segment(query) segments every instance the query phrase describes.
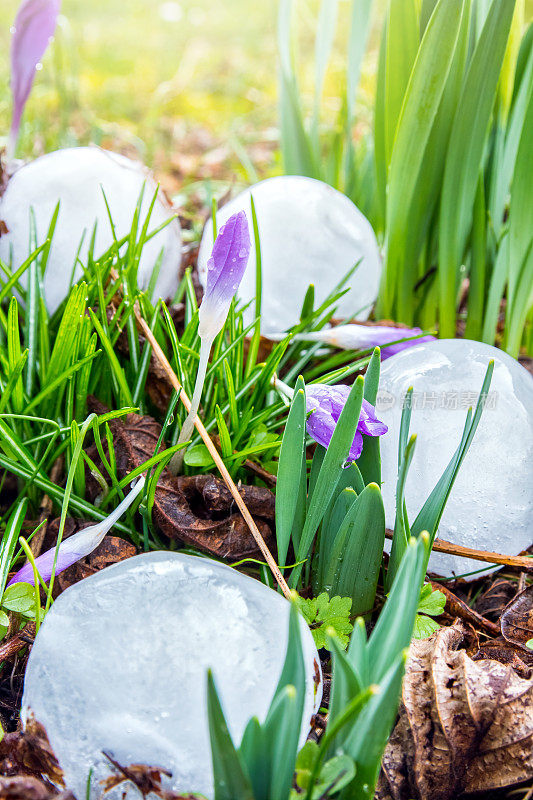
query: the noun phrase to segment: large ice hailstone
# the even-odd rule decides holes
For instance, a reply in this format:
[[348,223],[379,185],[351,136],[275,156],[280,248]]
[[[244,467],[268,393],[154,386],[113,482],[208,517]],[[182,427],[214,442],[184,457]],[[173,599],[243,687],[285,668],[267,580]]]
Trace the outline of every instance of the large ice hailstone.
[[[370,223],[346,196],[321,181],[301,176],[282,176],[267,179],[247,189],[217,211],[218,229],[235,212],[244,210],[248,218],[252,248],[248,266],[237,294],[245,304],[255,297],[255,249],[250,199],[253,195],[257,215],[262,259],[262,291],[261,328],[263,333],[281,332],[298,322],[306,290],[312,282],[315,287],[315,306],[319,305],[358,261],[359,266],[347,283],[352,288],[338,303],[337,317],[366,319],[377,296],[380,281],[381,265],[377,242]],[[208,221],[204,229],[198,260],[200,279],[205,288],[207,265],[213,243],[212,221]],[[245,325],[254,320],[253,302],[245,313]]]
[[[31,713],[43,724],[65,774],[66,784],[78,798],[85,798],[86,777],[94,766],[91,797],[100,797],[99,781],[110,774],[111,768],[102,751],[107,752],[124,765],[142,763],[164,767],[174,774],[165,784],[179,791],[195,791],[212,797],[213,787],[206,705],[206,672],[211,667],[234,741],[239,743],[248,719],[255,714],[263,722],[280,676],[286,651],[290,605],[281,595],[231,568],[208,559],[169,552],[155,552],[138,556],[103,570],[66,590],[54,603],[36,639],[27,665],[23,702],[23,721]],[[314,678],[319,660],[311,633],[302,618],[301,633],[307,678],[302,746],[308,733],[310,720],[321,699],[321,685],[316,693]],[[130,789],[127,798],[137,798],[139,792]]]
[[[490,359],[496,363],[486,404],[477,430],[452,490],[439,527],[438,536],[447,541],[477,549],[515,555],[533,543],[533,379],[523,367],[507,354],[489,345],[469,340],[438,340],[412,347],[390,358],[382,365],[378,405],[379,416],[389,427],[389,433],[381,438],[383,490],[388,528],[394,526],[398,439],[403,399],[408,388],[413,385],[413,405],[410,431],[418,435],[414,456],[407,480],[406,497],[409,519],[413,521],[451,458],[461,439],[468,407],[475,406]],[[443,575],[462,574],[483,568],[483,562],[435,552],[430,559],[430,570]]]
[[[105,192],[118,239],[129,234],[138,200],[145,182],[139,227],[140,232],[157,187],[149,173],[141,164],[123,156],[92,146],[58,150],[40,157],[17,170],[9,181],[0,203],[0,217],[9,232],[0,236],[0,259],[9,264],[12,256],[13,269],[18,268],[29,255],[31,208],[35,213],[37,243],[42,244],[46,238],[53,213],[59,200],[60,210],[44,280],[44,289],[48,310],[52,313],[66,296],[80,241],[86,232],[79,256],[81,263],[85,265],[95,220],[97,224],[94,252],[95,257],[102,255],[114,242],[103,193]],[[175,220],[144,245],[138,272],[138,283],[141,288],[147,288],[159,254],[163,249],[163,259],[155,287],[154,296],[166,298],[173,296],[177,287],[181,256],[181,234],[179,222]],[[156,201],[149,221],[148,233],[166,221],[173,214],[160,195]],[[82,266],[78,263],[74,275],[74,282],[82,276]],[[25,286],[27,278],[25,272],[20,282]]]

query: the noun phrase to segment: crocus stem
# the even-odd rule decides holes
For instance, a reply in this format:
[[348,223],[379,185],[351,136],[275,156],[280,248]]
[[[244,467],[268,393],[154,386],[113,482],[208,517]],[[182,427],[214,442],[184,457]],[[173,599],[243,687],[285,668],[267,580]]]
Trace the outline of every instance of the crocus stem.
[[[178,440],[177,444],[182,444],[190,439],[193,433],[207,371],[208,361],[213,339],[204,338],[201,342],[198,367],[194,391],[192,397],[190,410],[183,424]],[[169,464],[169,469],[172,474],[177,475],[181,470],[186,449],[187,448],[183,448],[174,454]]]
[[18,138],[18,125],[17,128],[12,127],[9,134],[8,142],[6,152],[6,160],[8,164],[14,160],[15,156]]
[[294,395],[294,390],[284,382],[275,374],[274,375],[271,381],[272,388],[276,389],[282,394],[289,399],[292,399]]

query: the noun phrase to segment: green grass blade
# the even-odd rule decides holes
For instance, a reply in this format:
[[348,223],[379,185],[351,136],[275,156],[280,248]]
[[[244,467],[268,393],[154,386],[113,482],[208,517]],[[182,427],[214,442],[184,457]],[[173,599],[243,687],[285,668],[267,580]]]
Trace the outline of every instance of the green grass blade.
[[249,778],[245,772],[240,758],[231,738],[211,671],[209,669],[207,679],[207,710],[209,731],[211,746],[214,786],[214,800],[254,800],[252,789]]
[[[336,426],[323,460],[311,498],[297,554],[297,562],[306,559],[312,544],[318,526],[330,502],[336,487],[355,434],[359,419],[363,393],[364,381],[362,377],[358,377],[352,387],[349,395]],[[299,579],[302,568],[301,563],[292,570],[290,584],[294,589]]]
[[0,548],[0,597],[2,597],[5,589],[15,550],[25,517],[28,501],[26,498],[22,498],[16,504],[9,518],[5,529],[3,533]]
[[[332,596],[352,597],[351,613],[357,616],[368,614],[373,608],[382,559],[385,536],[385,515],[381,493],[377,484],[369,484],[352,505],[345,521],[342,525],[337,536],[342,542],[336,563],[329,564],[324,588]],[[332,550],[337,551],[336,541]]]
[[403,256],[409,223],[409,217],[424,159],[426,149],[441,102],[454,56],[463,12],[463,0],[440,0],[426,28],[410,78],[397,128],[389,173],[386,242],[387,260],[382,279],[380,301],[380,313],[391,316],[395,296],[398,292],[402,321],[410,323],[413,309],[414,265],[410,264],[404,267]]
[[306,416],[305,391],[303,384],[303,380],[299,379],[297,385],[283,436],[278,465],[276,492],[275,519],[279,567],[283,568],[285,564],[299,497],[295,487],[299,487],[302,479],[302,458],[304,453],[306,430],[305,426]]
[[440,335],[445,338],[453,337],[455,333],[456,317],[456,296],[459,272],[467,237],[472,223],[472,210],[491,116],[514,9],[514,0],[501,3],[493,3],[490,8],[467,73],[459,101],[450,137],[443,180],[439,224],[439,307]]

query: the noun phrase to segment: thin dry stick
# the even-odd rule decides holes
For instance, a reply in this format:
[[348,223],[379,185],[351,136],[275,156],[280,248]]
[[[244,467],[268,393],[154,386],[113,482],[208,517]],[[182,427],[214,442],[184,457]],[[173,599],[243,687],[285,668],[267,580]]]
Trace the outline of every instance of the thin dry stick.
[[[455,544],[442,539],[436,538],[433,544],[432,550],[435,551],[470,558],[474,560],[507,566],[516,567],[528,571],[533,570],[533,558],[522,556],[510,556],[493,552],[474,549]],[[393,532],[387,529],[386,536],[389,540],[393,538]]]
[[[291,599],[291,592],[275,560],[269,550],[255,522],[242,498],[219,453],[200,419],[196,416],[194,424],[234,499],[254,538],[275,578],[287,599]],[[135,316],[153,350],[154,354],[159,361],[169,380],[187,411],[190,411],[191,403],[166,357],[145,320],[135,305]]]

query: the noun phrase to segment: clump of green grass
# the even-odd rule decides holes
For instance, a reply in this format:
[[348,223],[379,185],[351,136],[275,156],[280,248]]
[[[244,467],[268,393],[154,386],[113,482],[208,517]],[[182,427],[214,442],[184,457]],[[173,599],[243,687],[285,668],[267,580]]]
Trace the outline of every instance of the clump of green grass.
[[[533,257],[531,227],[524,223],[533,206],[533,192],[526,176],[531,172],[533,93],[533,26],[525,27],[524,2],[480,3],[469,0],[389,0],[381,28],[373,127],[354,140],[355,98],[371,24],[372,0],[353,0],[341,106],[333,125],[321,113],[322,89],[334,42],[336,2],[323,1],[316,23],[314,100],[309,115],[300,89],[299,70],[291,47],[293,0],[281,0],[279,23],[281,132],[285,171],[320,178],[343,190],[369,216],[383,244],[384,268],[377,308],[378,315],[431,330],[437,323],[441,337],[454,337],[459,318],[466,320],[466,336],[493,344],[498,331],[505,349],[516,357],[521,346],[532,352]],[[497,331],[502,297],[506,300],[504,328]],[[462,304],[465,278],[470,284],[465,308]]]

